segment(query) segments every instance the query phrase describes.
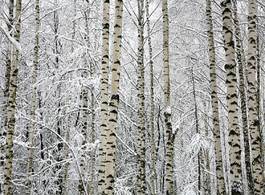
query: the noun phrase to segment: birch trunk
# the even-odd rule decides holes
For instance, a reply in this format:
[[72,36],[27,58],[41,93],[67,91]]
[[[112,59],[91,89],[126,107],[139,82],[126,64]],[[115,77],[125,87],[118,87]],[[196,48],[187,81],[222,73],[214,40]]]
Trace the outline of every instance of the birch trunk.
[[211,100],[212,112],[213,122],[213,126],[214,146],[215,154],[216,172],[217,194],[218,195],[224,194],[226,189],[225,186],[224,173],[223,166],[222,153],[221,134],[220,130],[219,109],[218,91],[217,82],[216,63],[216,59],[215,55],[216,55],[214,40],[213,28],[212,9],[211,0],[207,0],[206,3],[207,4],[206,9],[206,14],[208,26],[208,32],[207,30],[208,38],[208,46],[209,58],[210,70],[210,74]]
[[168,4],[167,0],[163,0],[162,3],[163,25],[163,68],[164,90],[164,99],[166,108],[164,112],[164,116],[165,120],[166,130],[165,134],[166,138],[166,163],[165,161],[166,169],[165,177],[166,183],[166,195],[170,195],[174,194],[174,162],[173,158],[174,152],[174,136],[172,130],[171,115],[170,94],[170,75],[169,54],[169,29],[168,8]]
[[237,81],[235,53],[234,34],[232,12],[232,7],[231,0],[224,0],[221,4],[222,8],[223,30],[224,41],[225,57],[226,82],[227,90],[227,95],[226,100],[227,98],[228,112],[228,126],[229,136],[228,140],[230,148],[229,150],[230,164],[230,169],[231,191],[232,195],[237,195],[243,193],[242,179],[241,160],[241,154],[240,133],[238,115],[238,104],[237,85]]
[[[12,46],[11,57],[10,82],[9,87],[8,97],[7,116],[7,121],[5,129],[7,130],[6,141],[6,156],[4,170],[4,194],[7,195],[11,195],[13,194],[12,187],[13,189],[12,180],[13,157],[13,137],[15,129],[16,120],[15,116],[16,110],[17,83],[18,69],[20,54],[19,50],[13,47]],[[22,0],[17,0],[16,2],[15,13],[15,20],[14,18],[15,24],[14,33],[14,37],[17,42],[20,42],[21,21],[22,1]]]
[[[60,139],[55,141],[58,141],[56,154],[54,154],[56,162],[58,163],[54,168],[54,175],[56,175],[55,184],[57,187],[56,194],[61,195],[64,189],[63,184],[63,170],[61,170],[62,166],[60,162],[63,160],[62,152],[63,150],[63,144]],[[54,60],[55,60],[54,65],[58,72],[60,69],[60,63],[59,58],[60,60],[61,45],[59,37],[59,28],[60,24],[59,15],[59,10],[55,9],[53,13],[54,43],[54,48],[53,53],[55,57]],[[63,136],[63,124],[62,119],[59,117],[64,114],[63,113],[62,107],[63,109],[63,100],[59,97],[61,97],[62,85],[60,82],[57,87],[57,91],[55,93],[55,97],[59,98],[58,99],[57,108],[57,117],[56,126],[57,134],[61,136]],[[55,8],[58,8],[59,4],[58,0],[54,0],[54,4]]]
[[[3,120],[1,125],[0,136],[1,143],[0,144],[0,171],[3,172],[4,172],[5,150],[6,150],[5,145],[6,134],[7,128],[6,130],[7,124],[7,120],[8,115],[7,110],[8,106],[9,88],[10,83],[11,65],[12,46],[10,45],[7,50],[6,68],[5,73],[5,80],[4,97]],[[9,7],[8,5],[9,11],[8,22],[7,27],[8,25],[8,31],[11,32],[12,27],[13,29],[14,19],[14,0],[9,0]],[[3,193],[3,182],[2,184],[3,179],[1,175],[0,192],[0,194]],[[11,38],[13,35],[14,34],[11,34]]]
[[115,170],[116,146],[116,135],[118,128],[118,118],[119,96],[120,70],[121,68],[121,50],[122,30],[123,8],[123,0],[115,0],[115,16],[114,27],[113,58],[113,62],[111,72],[112,72],[111,85],[111,96],[109,105],[109,109],[108,128],[106,132],[106,152],[105,175],[105,187],[104,194],[110,195],[114,194]]
[[239,20],[237,10],[237,3],[238,2],[234,1],[234,19],[236,38],[236,49],[238,66],[239,76],[239,90],[240,94],[241,110],[241,114],[243,126],[244,147],[245,153],[245,162],[247,178],[248,190],[249,194],[253,194],[253,180],[251,170],[250,149],[249,141],[248,120],[247,115],[246,94],[246,90],[245,71],[246,63],[245,65],[244,52],[243,47],[241,39],[241,32],[239,24]]
[[[192,77],[192,84],[193,92],[192,90],[193,95],[194,105],[194,109],[195,125],[196,133],[199,134],[200,134],[199,125],[198,107],[197,103],[196,90],[194,71],[193,66],[191,71]],[[202,185],[201,180],[201,156],[202,152],[201,149],[200,149],[197,155],[198,168],[197,171],[198,177],[197,175],[198,181],[198,193],[201,194],[202,194],[201,183]]]
[[137,194],[142,195],[144,195],[146,191],[145,170],[145,95],[144,97],[145,88],[144,83],[145,85],[144,78],[144,0],[138,0],[138,57],[137,61],[138,65],[138,76],[137,87],[138,93],[137,97],[138,101],[138,133],[137,140],[138,144],[137,145],[138,149],[137,153],[138,159],[138,164],[137,185]]
[[[93,97],[93,89],[88,89],[88,86],[84,86],[83,85],[81,94],[80,99],[82,103],[81,108],[82,106],[81,117],[81,131],[82,139],[81,148],[80,153],[81,151],[80,164],[81,174],[79,180],[79,193],[80,195],[87,194],[89,189],[87,188],[88,184],[87,180],[88,174],[88,172],[90,168],[89,165],[92,164],[88,162],[87,154],[88,150],[87,145],[89,136],[89,130],[88,132],[89,126],[88,122],[89,120],[89,110],[88,112],[89,106],[88,104],[89,100],[89,95],[88,90],[92,91],[92,95]],[[85,33],[86,47],[90,49],[90,35],[89,31],[90,5],[90,1],[88,0],[87,1],[86,9],[84,11],[85,22],[85,26],[86,34]],[[90,67],[89,74],[85,71],[82,76],[84,80],[89,76],[92,78],[94,70],[93,69],[92,61],[91,61],[86,58],[85,59],[85,63],[87,67]],[[93,125],[94,120],[91,120],[91,130]],[[91,131],[91,137],[93,137],[93,131]],[[91,103],[95,103],[92,101],[92,97],[91,96]],[[91,113],[93,118],[94,113]],[[92,153],[90,153],[91,155],[91,159],[92,157]],[[88,50],[87,53],[89,52]]]
[[[210,175],[211,167],[211,162],[210,147],[206,149],[204,149],[203,157],[204,169],[203,179],[204,185],[204,194],[206,195],[210,195],[212,194],[211,189],[211,183],[212,185],[211,178],[211,173]],[[206,101],[203,102],[204,112],[204,128],[205,128],[204,132],[205,138],[209,139],[209,117],[207,113],[208,106],[206,106]]]
[[254,185],[254,195],[260,195],[265,193],[264,184],[265,182],[263,174],[263,168],[262,155],[261,146],[262,148],[261,137],[260,124],[259,120],[258,105],[257,90],[258,92],[257,75],[257,17],[257,0],[249,0],[248,3],[248,41],[247,70],[248,95],[248,107],[249,113],[248,117],[249,121],[249,129],[251,141],[251,146],[252,150],[251,152],[252,156],[251,160]]
[[[95,174],[96,152],[96,148],[93,148],[92,152],[91,150],[91,161],[89,166],[90,168],[89,172],[90,174],[90,178],[88,186],[88,191],[87,189],[88,194],[95,194]],[[96,99],[94,93],[94,86],[91,90],[91,143],[95,143],[96,139],[96,135],[95,122],[96,114],[95,109]],[[94,74],[94,68],[95,67],[91,68],[91,72],[93,73],[91,75],[93,78]]]
[[[82,89],[80,97],[81,105],[80,119],[81,125],[81,131],[82,141],[80,149],[80,164],[79,164],[81,172],[81,175],[79,175],[79,186],[78,184],[79,194],[81,195],[85,194],[85,180],[84,180],[86,173],[87,170],[86,148],[87,150],[86,145],[88,137],[88,114],[89,116],[88,109],[88,89],[85,88],[85,86],[82,86]],[[83,79],[85,79],[87,74],[85,74],[84,76],[83,74]]]
[[40,17],[40,4],[39,0],[36,0],[35,3],[35,31],[35,40],[34,53],[34,57],[32,75],[32,81],[33,89],[32,87],[31,107],[31,111],[30,116],[32,121],[30,122],[29,135],[29,153],[27,169],[28,178],[27,185],[27,193],[31,195],[32,185],[32,180],[31,175],[32,175],[34,171],[33,167],[34,141],[34,137],[36,133],[36,123],[34,122],[36,119],[37,99],[37,78],[39,62],[39,52],[40,44],[39,46]]
[[151,34],[150,20],[149,7],[149,0],[146,0],[146,17],[147,33],[147,37],[149,52],[150,73],[150,95],[151,103],[150,101],[151,106],[150,111],[150,124],[151,144],[151,164],[152,170],[151,181],[152,195],[153,195],[157,194],[157,177],[156,164],[157,156],[156,151],[155,132],[155,117],[154,112],[155,114],[154,95],[154,74],[153,55],[152,45]]
[[109,86],[109,33],[109,18],[109,9],[110,3],[109,5],[109,0],[104,0],[103,5],[103,20],[102,24],[103,28],[102,39],[102,53],[101,70],[100,91],[101,98],[100,101],[100,110],[101,108],[100,115],[100,140],[99,153],[100,163],[98,173],[99,171],[98,182],[98,186],[99,186],[98,190],[99,194],[102,194],[104,190],[106,177],[105,179],[106,159],[106,152],[107,148],[106,144],[106,140],[108,125],[108,116]]
[[[263,51],[262,53],[264,47],[259,34],[259,30],[258,29],[257,46],[257,76],[258,88],[257,92],[258,106],[259,120],[260,122],[259,127],[261,135],[261,146],[262,150],[261,150],[263,165],[264,168],[265,166],[265,151],[262,149],[265,148],[264,129],[265,131],[264,124],[264,102],[263,104],[264,90],[263,88],[264,84],[264,78],[263,69],[264,71],[263,65],[261,62],[261,60],[263,56]],[[265,171],[263,171],[264,178],[265,180]]]

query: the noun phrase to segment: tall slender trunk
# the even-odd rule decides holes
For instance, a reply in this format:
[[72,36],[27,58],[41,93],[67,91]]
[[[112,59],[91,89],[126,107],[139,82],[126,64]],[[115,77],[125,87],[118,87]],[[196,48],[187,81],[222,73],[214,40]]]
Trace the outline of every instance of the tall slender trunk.
[[101,98],[100,99],[100,138],[99,155],[100,161],[99,168],[98,173],[99,171],[98,182],[98,190],[99,194],[102,194],[104,190],[105,186],[105,182],[106,178],[105,179],[106,159],[106,152],[107,148],[106,141],[108,126],[108,115],[109,108],[108,110],[109,92],[109,25],[110,27],[109,21],[110,17],[109,12],[109,7],[110,5],[109,0],[104,0],[103,5],[103,20],[102,25],[103,29],[102,36],[102,53],[101,68],[100,91]]
[[[204,194],[206,195],[210,195],[212,194],[211,189],[211,177],[210,173],[211,169],[211,160],[210,151],[210,147],[206,149],[205,148],[203,157],[204,169],[203,179],[204,185]],[[207,110],[206,101],[203,102],[204,112],[204,132],[205,138],[207,138],[208,140],[209,134],[209,117],[207,113]]]
[[[89,174],[90,172],[90,178],[88,186],[88,191],[87,189],[88,194],[95,194],[95,172],[96,148],[94,148],[91,152],[91,159],[89,167],[90,167]],[[95,90],[94,87],[91,90],[91,141],[89,142],[94,143],[95,143],[96,139],[96,133],[95,124],[96,114],[95,109],[96,99],[94,93]],[[93,65],[91,65],[91,77],[93,77],[95,71]]]
[[137,153],[138,159],[138,164],[137,185],[137,194],[142,195],[146,194],[145,165],[145,98],[144,94],[145,90],[144,71],[144,0],[138,0],[138,57],[137,61],[138,65],[138,73],[137,88],[138,92],[137,96],[138,102],[138,128],[137,145],[138,149]]
[[163,0],[162,3],[163,25],[163,68],[164,90],[164,99],[166,108],[164,112],[165,123],[166,127],[166,160],[165,165],[166,163],[166,171],[165,175],[166,185],[166,195],[170,195],[174,194],[174,163],[173,159],[174,153],[174,136],[172,130],[171,115],[170,94],[171,96],[170,89],[170,75],[169,54],[169,29],[168,8],[168,2],[167,0]]
[[[257,95],[258,103],[257,107],[259,115],[259,120],[260,122],[259,127],[261,135],[261,147],[262,149],[265,148],[264,125],[264,103],[263,105],[264,90],[262,86],[264,86],[264,75],[262,70],[264,70],[263,65],[261,62],[261,60],[263,56],[261,51],[263,51],[263,45],[261,40],[260,38],[259,31],[258,29],[257,46],[257,80],[258,86]],[[265,151],[263,150],[261,150],[263,165],[264,168],[265,166]],[[265,180],[265,172],[263,172],[264,178]]]
[[[61,170],[62,166],[60,162],[63,160],[62,154],[63,148],[63,144],[61,141],[57,140],[58,141],[57,148],[55,156],[55,160],[56,160],[58,164],[54,167],[54,173],[56,176],[55,185],[58,187],[56,191],[56,194],[61,195],[63,191],[63,171]],[[60,54],[61,46],[59,36],[59,23],[60,23],[58,10],[56,9],[53,13],[54,42],[54,46],[53,53],[55,57],[54,61],[55,59],[54,65],[57,71],[61,70],[60,69]],[[57,117],[56,126],[57,134],[61,136],[63,135],[63,124],[60,117],[61,116],[63,111],[62,108],[62,102],[63,104],[61,97],[62,86],[60,82],[59,83],[57,87],[57,91],[55,93],[56,98],[58,99],[57,108]],[[58,0],[54,0],[54,4],[56,8],[59,6],[59,4]]]
[[207,35],[208,33],[208,46],[209,58],[210,70],[210,74],[211,100],[212,112],[213,122],[213,126],[214,146],[215,154],[216,172],[217,194],[218,195],[224,194],[226,189],[225,186],[224,173],[223,166],[222,153],[221,134],[219,114],[219,106],[217,82],[216,63],[216,54],[214,40],[213,25],[211,0],[207,0],[206,3],[207,4],[206,9],[206,13],[208,28]]
[[[89,117],[88,108],[88,88],[87,90],[85,86],[82,86],[81,94],[80,96],[81,106],[80,116],[81,132],[82,140],[80,152],[80,164],[79,164],[81,172],[81,175],[79,175],[79,183],[78,187],[79,193],[81,195],[85,194],[85,181],[84,179],[86,175],[87,168],[86,149],[86,145],[88,137],[88,121]],[[87,76],[87,74],[83,75],[84,80]]]
[[[0,134],[0,139],[3,140],[0,144],[0,171],[3,172],[4,170],[5,149],[6,151],[5,145],[7,121],[8,114],[7,110],[8,106],[9,88],[10,83],[11,65],[12,46],[10,45],[7,50],[5,77],[4,99],[3,118],[1,121]],[[14,22],[14,0],[9,0],[9,4],[8,6],[9,10],[8,21],[7,27],[8,25],[8,31],[11,32]],[[3,180],[1,176],[0,181],[1,179],[0,188],[0,194],[3,193],[3,184],[2,182]],[[12,38],[13,34],[13,32],[11,35]]]
[[238,115],[238,106],[237,83],[237,79],[235,53],[234,34],[232,12],[232,7],[231,0],[224,0],[221,5],[222,7],[223,24],[224,46],[226,59],[225,63],[226,75],[227,97],[228,113],[228,124],[229,138],[229,142],[230,150],[229,148],[230,166],[231,166],[230,171],[231,187],[231,191],[232,195],[241,194],[243,193],[242,177],[241,162],[241,154],[240,133]]
[[[199,125],[198,107],[197,103],[196,90],[194,71],[194,70],[193,66],[191,71],[192,77],[192,87],[193,89],[192,94],[193,92],[194,108],[195,124],[196,133],[199,134],[200,134]],[[202,152],[201,149],[200,149],[197,156],[198,168],[198,183],[197,181],[198,185],[198,194],[202,194],[201,183],[202,185],[201,178],[201,156]]]
[[243,126],[244,147],[245,153],[245,162],[247,178],[248,190],[249,194],[253,194],[253,180],[251,170],[250,149],[249,141],[248,120],[247,115],[246,94],[246,89],[245,72],[245,68],[246,66],[244,56],[244,52],[241,37],[241,32],[239,24],[239,20],[237,8],[237,2],[235,1],[233,2],[234,8],[234,19],[236,39],[236,49],[238,66],[239,76],[239,87],[241,107],[241,114]]
[[[13,137],[15,129],[16,120],[15,116],[16,110],[16,99],[18,69],[20,54],[19,50],[16,48],[12,47],[11,56],[10,82],[9,87],[8,97],[7,116],[7,121],[5,129],[7,130],[6,141],[6,155],[4,173],[4,193],[5,195],[9,195],[13,194],[12,189],[12,179],[13,157]],[[17,42],[20,42],[21,20],[22,2],[21,0],[17,0],[16,2],[15,13],[15,20],[14,37]]]
[[257,0],[249,0],[248,3],[248,44],[247,67],[248,95],[249,124],[249,128],[251,141],[251,146],[252,150],[251,152],[252,156],[251,160],[253,177],[254,185],[254,195],[260,195],[265,193],[264,185],[265,181],[263,175],[263,167],[261,145],[262,147],[261,139],[261,135],[259,118],[258,107],[257,88],[258,90],[257,77],[257,19]]
[[32,75],[32,83],[33,87],[32,88],[31,107],[31,111],[30,116],[32,121],[30,122],[29,135],[29,153],[27,169],[28,179],[26,187],[27,187],[27,193],[31,195],[32,185],[32,180],[31,176],[34,171],[33,163],[34,145],[34,137],[36,133],[36,129],[37,127],[35,122],[36,118],[36,111],[38,102],[37,101],[37,78],[39,62],[39,50],[40,46],[39,43],[40,23],[40,4],[39,0],[35,0],[35,40],[34,53],[34,57]]
[[146,0],[146,17],[147,33],[147,37],[149,52],[150,73],[150,105],[150,124],[151,144],[151,171],[152,169],[151,181],[152,195],[158,194],[157,193],[157,179],[156,162],[157,158],[155,136],[155,117],[154,112],[155,114],[154,94],[154,73],[153,54],[152,46],[151,33],[150,21],[149,6],[149,0]]
[[116,135],[118,128],[118,119],[119,97],[120,78],[121,60],[121,44],[122,36],[123,4],[123,0],[115,0],[115,14],[114,29],[113,52],[113,62],[111,72],[112,72],[111,85],[111,94],[109,106],[109,111],[108,128],[106,132],[106,152],[105,175],[106,179],[105,182],[105,187],[104,194],[110,195],[114,193],[115,171],[116,149]]
[[[88,110],[89,106],[89,95],[88,90],[86,86],[83,86],[82,89],[80,99],[82,103],[82,108],[81,115],[81,133],[83,140],[82,138],[81,148],[80,153],[81,151],[80,164],[81,174],[79,180],[79,194],[82,195],[88,193],[86,185],[87,186],[88,185],[86,177],[88,176],[89,167],[88,159],[86,154],[87,148],[86,144],[87,144],[89,136],[88,132],[89,124],[88,125],[89,118],[89,114]],[[89,48],[90,46],[90,42],[89,25],[90,9],[89,5],[90,1],[88,0],[87,1],[86,8],[84,11],[85,21],[85,25],[86,35],[85,33],[86,47]],[[85,63],[87,67],[90,67],[89,74],[85,71],[82,75],[83,79],[87,79],[88,76],[92,77],[92,71],[93,73],[92,66],[92,61],[89,60],[85,58]],[[90,89],[93,95],[93,89],[94,88]]]
[[[45,139],[46,137],[44,132],[43,131],[43,125],[42,127],[40,124],[39,129],[40,134],[39,132],[40,153],[39,152],[40,158],[44,162],[47,157],[45,149]],[[38,96],[38,108],[40,111],[39,116],[39,120],[42,124],[44,120],[43,114],[43,110],[42,109],[44,106],[45,105],[42,100],[42,94],[40,90],[37,92]],[[43,178],[42,183],[41,181],[42,187],[42,188],[46,188],[47,184],[47,178]],[[42,170],[42,168],[46,165],[44,164],[38,168],[38,170]]]

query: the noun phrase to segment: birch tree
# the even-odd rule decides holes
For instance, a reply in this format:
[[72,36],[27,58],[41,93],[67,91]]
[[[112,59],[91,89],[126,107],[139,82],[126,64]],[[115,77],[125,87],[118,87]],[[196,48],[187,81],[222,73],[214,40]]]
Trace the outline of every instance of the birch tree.
[[123,0],[115,0],[115,19],[114,23],[113,54],[113,62],[111,70],[112,75],[111,80],[111,90],[109,108],[108,128],[106,132],[106,153],[105,176],[106,178],[105,183],[105,187],[104,194],[114,194],[115,170],[115,165],[116,143],[116,135],[118,127],[118,117],[119,99],[120,101],[119,94],[120,75],[121,61],[121,46],[122,34],[123,4]]
[[[208,171],[203,171],[206,173],[203,176],[204,187],[203,185],[205,195],[209,195],[212,194],[211,185],[211,178],[210,173],[206,172]],[[206,137],[210,136],[209,135],[209,127],[208,129],[209,116],[206,115],[208,106],[207,107],[206,102],[207,101],[203,102],[204,112],[204,124],[205,132],[204,132]],[[204,160],[204,166],[206,170],[211,170],[211,168],[210,149],[206,149],[203,154]]]
[[234,10],[234,17],[235,31],[236,37],[235,35],[236,41],[236,50],[238,67],[239,77],[239,90],[240,94],[241,110],[241,115],[243,127],[244,146],[245,154],[245,160],[247,179],[248,186],[248,190],[250,194],[253,194],[253,182],[251,170],[250,149],[249,140],[248,121],[247,112],[246,95],[246,91],[247,85],[246,87],[245,70],[246,66],[245,61],[244,51],[241,38],[241,30],[239,24],[239,20],[237,6],[237,2],[233,0]]
[[[194,67],[191,68],[191,73],[192,91],[194,103],[194,111],[195,125],[195,129],[197,134],[200,134],[199,123],[198,105],[197,99],[196,88],[194,72]],[[197,167],[198,181],[197,183],[199,195],[201,193],[202,187],[201,179],[202,175],[201,168],[201,163],[202,159],[201,156],[202,152],[203,151],[199,150],[197,155],[198,169]]]
[[[5,151],[5,143],[6,133],[7,129],[5,129],[7,126],[7,120],[8,115],[7,110],[8,106],[9,88],[10,81],[11,65],[12,46],[10,45],[7,50],[6,59],[5,81],[4,98],[5,98],[4,103],[3,116],[0,133],[1,144],[0,147],[1,147],[0,154],[0,171],[4,171]],[[9,0],[8,9],[8,20],[7,24],[8,28],[8,31],[11,32],[14,22],[14,0]],[[2,184],[3,178],[1,178],[0,189],[0,194],[3,193],[3,182]],[[14,34],[9,35],[12,37],[13,35]]]
[[36,27],[35,32],[35,39],[34,54],[34,58],[32,74],[32,85],[33,85],[31,101],[31,114],[30,112],[31,118],[31,122],[29,132],[29,154],[27,170],[28,178],[27,186],[28,190],[27,194],[31,194],[32,186],[32,180],[31,175],[33,174],[34,170],[33,164],[34,146],[35,148],[34,141],[34,137],[36,133],[36,122],[35,124],[36,118],[36,111],[38,103],[37,100],[37,80],[39,61],[39,52],[40,44],[39,46],[40,34],[40,4],[39,0],[35,0],[35,23]]
[[241,158],[241,154],[240,133],[238,115],[238,104],[237,85],[236,62],[234,37],[234,33],[232,13],[232,4],[231,0],[225,0],[221,2],[222,9],[223,31],[224,42],[225,58],[226,81],[227,93],[226,95],[228,111],[228,117],[229,145],[230,169],[231,191],[232,195],[239,194],[243,194],[242,179]]
[[144,0],[138,0],[138,53],[138,57],[137,61],[138,67],[138,78],[137,83],[138,95],[137,93],[138,101],[138,134],[137,138],[138,146],[138,165],[137,186],[137,194],[142,195],[146,193],[145,167],[145,134],[146,136],[145,129],[145,80],[144,73],[145,75],[144,66]]
[[[9,90],[8,95],[7,117],[7,121],[5,129],[7,130],[6,141],[6,155],[4,171],[4,193],[5,195],[9,195],[13,194],[12,190],[13,184],[12,185],[13,167],[13,144],[14,134],[16,122],[15,114],[16,112],[17,82],[18,72],[18,67],[20,56],[20,52],[18,48],[12,47],[11,51],[11,55],[10,78],[9,80],[10,82],[8,90]],[[15,7],[14,30],[14,37],[15,39],[19,44],[20,40],[21,24],[22,2],[21,0],[17,0],[16,3]],[[10,6],[12,5],[13,1],[11,1],[11,5]]]
[[[79,194],[81,195],[89,193],[88,189],[92,186],[86,182],[87,180],[88,172],[90,171],[92,172],[90,168],[90,164],[88,161],[88,157],[87,152],[89,149],[87,145],[89,142],[89,132],[90,124],[91,123],[91,137],[93,141],[93,142],[90,143],[94,143],[94,129],[93,125],[94,121],[92,119],[91,122],[90,122],[89,117],[89,90],[90,86],[87,86],[83,85],[81,91],[80,97],[81,105],[80,115],[81,129],[81,133],[82,139],[80,153],[80,165],[81,173],[79,176],[79,184],[78,186],[79,190]],[[90,38],[89,29],[88,24],[89,26],[90,8],[90,1],[88,0],[86,4],[84,12],[85,26],[85,33],[84,37],[86,48],[90,48]],[[86,67],[88,67],[89,71],[84,71],[82,75],[81,75],[85,81],[86,80],[90,78],[88,77],[92,78],[94,72],[93,67],[93,63],[89,60],[91,59],[86,59],[89,56],[85,55],[85,63]],[[92,92],[91,97],[91,104],[95,103],[93,98],[94,98],[93,92]],[[92,159],[92,154],[93,152],[89,153]],[[90,114],[92,114],[92,118],[93,118],[94,114],[94,112]],[[93,107],[95,105],[92,105],[92,109]],[[90,90],[92,91],[93,87]]]
[[253,177],[254,185],[254,194],[257,195],[265,193],[263,169],[262,154],[261,147],[262,147],[260,126],[258,108],[258,98],[256,94],[258,90],[257,77],[257,18],[257,0],[248,0],[248,37],[247,72],[248,94],[248,107],[249,113],[248,117],[249,123],[249,129],[251,140],[251,146],[252,150],[251,152],[252,156],[251,160]]
[[[79,164],[81,172],[81,175],[79,175],[79,184],[78,186],[79,190],[79,194],[81,195],[85,194],[86,190],[85,187],[85,183],[84,179],[86,174],[87,168],[86,148],[86,146],[88,138],[88,114],[89,116],[88,109],[88,89],[84,86],[82,86],[82,88],[80,98],[81,104],[80,108],[82,109],[80,113],[81,131],[82,140],[80,154],[80,164]],[[86,78],[88,74],[84,74],[83,77]]]
[[[61,63],[60,62],[60,57],[62,46],[61,42],[60,41],[60,19],[59,10],[57,9],[60,3],[59,0],[54,0],[54,3],[55,9],[53,12],[53,24],[54,46],[53,50],[54,58],[54,66],[57,71],[60,70]],[[63,173],[61,169],[63,165],[59,162],[62,162],[63,158],[62,153],[63,149],[63,145],[62,140],[58,140],[58,138],[56,138],[57,143],[56,145],[56,149],[55,158],[57,163],[58,163],[54,168],[54,175],[56,175],[55,185],[57,186],[56,193],[56,194],[60,194],[63,190]],[[62,94],[61,95],[62,89],[62,83],[58,83],[57,88],[55,92],[55,97],[58,97],[58,100],[56,103],[57,104],[56,127],[56,131],[59,136],[63,136],[63,122],[61,118],[59,116],[63,114],[63,100],[59,98]]]
[[108,113],[109,85],[108,87],[109,79],[109,46],[109,12],[109,0],[104,0],[103,3],[103,20],[102,25],[103,29],[102,36],[102,51],[101,70],[100,91],[101,98],[100,101],[101,112],[100,113],[101,120],[100,125],[100,137],[101,145],[100,143],[99,153],[100,163],[98,172],[99,172],[98,184],[99,186],[99,194],[103,193],[105,183],[105,179],[106,159],[106,152],[107,150],[106,139],[108,127]]
[[151,182],[152,190],[152,194],[155,195],[157,192],[157,170],[156,166],[157,156],[156,151],[155,132],[155,114],[154,95],[154,71],[153,52],[151,36],[150,16],[149,9],[149,0],[146,0],[145,6],[146,12],[146,19],[147,33],[147,37],[149,53],[150,74],[150,108],[150,123],[151,143],[151,163],[152,169],[151,167],[152,173]]
[[168,8],[168,2],[167,0],[163,0],[162,3],[163,25],[163,65],[164,95],[164,100],[166,108],[164,112],[165,123],[166,127],[165,134],[166,154],[165,167],[166,171],[165,175],[166,185],[166,193],[167,195],[175,193],[174,192],[174,139],[174,135],[172,130],[171,115],[170,94],[171,96],[170,89],[170,75],[169,54],[169,29]]
[[225,192],[224,170],[223,169],[222,150],[220,126],[219,115],[219,104],[217,86],[216,59],[215,54],[216,56],[214,40],[213,28],[212,11],[212,7],[211,0],[207,0],[206,3],[206,13],[208,29],[207,33],[208,35],[208,48],[209,56],[210,72],[210,76],[211,82],[210,80],[211,92],[211,105],[212,107],[213,125],[214,144],[215,154],[216,171],[217,187],[217,194],[224,194]]

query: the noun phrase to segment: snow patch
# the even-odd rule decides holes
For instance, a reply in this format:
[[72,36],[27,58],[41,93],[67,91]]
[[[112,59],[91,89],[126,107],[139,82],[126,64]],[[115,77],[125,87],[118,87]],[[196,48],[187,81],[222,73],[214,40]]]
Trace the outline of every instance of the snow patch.
[[175,134],[179,131],[180,127],[179,128],[179,124],[175,124],[173,127],[173,132],[171,133]]
[[164,113],[171,114],[171,107],[169,106],[168,105],[165,111],[166,112]]

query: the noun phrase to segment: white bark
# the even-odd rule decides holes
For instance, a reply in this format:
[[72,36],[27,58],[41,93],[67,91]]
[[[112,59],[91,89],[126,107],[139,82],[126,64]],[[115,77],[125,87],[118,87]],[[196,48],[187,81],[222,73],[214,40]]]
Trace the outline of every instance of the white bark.
[[211,82],[210,80],[211,94],[211,104],[212,108],[213,124],[214,147],[215,152],[216,174],[217,190],[217,194],[220,195],[225,193],[225,187],[224,172],[223,168],[222,151],[220,126],[219,111],[219,102],[218,95],[217,78],[216,67],[217,67],[216,63],[216,59],[215,55],[216,55],[214,40],[213,26],[212,11],[212,7],[211,0],[207,0],[206,3],[206,14],[208,26],[208,44],[209,58],[210,72],[210,76]]
[[225,55],[226,83],[227,89],[227,96],[226,96],[228,108],[228,119],[229,143],[230,149],[229,147],[230,167],[230,171],[231,189],[232,195],[237,194],[243,194],[241,162],[241,154],[242,150],[241,149],[240,132],[238,116],[238,105],[237,84],[236,61],[235,51],[234,34],[232,11],[232,7],[231,0],[223,0],[221,6],[222,6],[223,28],[224,43]]
[[101,141],[99,149],[99,153],[100,163],[98,173],[99,171],[98,182],[98,186],[99,186],[98,190],[99,194],[102,194],[104,190],[105,186],[105,182],[106,156],[106,139],[108,127],[108,115],[109,108],[108,110],[109,92],[109,58],[109,16],[109,9],[110,3],[109,5],[109,0],[104,0],[103,5],[103,20],[102,25],[103,29],[102,36],[102,51],[101,70],[100,91],[101,98],[100,101],[100,110],[101,108],[100,117],[100,141]]
[[114,193],[115,171],[116,151],[116,135],[118,128],[118,121],[119,95],[120,80],[121,58],[121,44],[122,36],[123,4],[123,0],[115,0],[115,15],[114,28],[113,51],[113,62],[111,70],[112,74],[111,83],[111,93],[109,107],[109,111],[108,128],[106,132],[106,152],[105,175],[106,179],[105,182],[105,187],[104,194],[110,195]]
[[[17,86],[18,66],[19,62],[20,54],[19,50],[15,48],[12,48],[11,55],[11,65],[10,80],[8,96],[7,119],[6,128],[7,132],[6,139],[6,157],[5,161],[4,180],[4,194],[7,195],[11,195],[13,194],[12,190],[13,186],[12,182],[13,170],[13,143],[16,120],[15,118],[16,108]],[[17,0],[16,2],[15,13],[15,28],[14,37],[17,42],[20,42],[21,19],[22,4],[21,0]]]
[[257,73],[257,46],[258,48],[257,41],[257,0],[249,0],[248,3],[248,44],[247,67],[248,95],[248,108],[249,112],[248,115],[249,125],[249,129],[251,141],[251,158],[252,170],[254,185],[254,195],[260,195],[265,193],[265,187],[264,185],[265,181],[263,173],[264,169],[262,159],[262,153],[261,149],[262,145],[261,138],[261,133],[259,117],[258,108],[259,102],[258,104],[257,90],[258,92]]

